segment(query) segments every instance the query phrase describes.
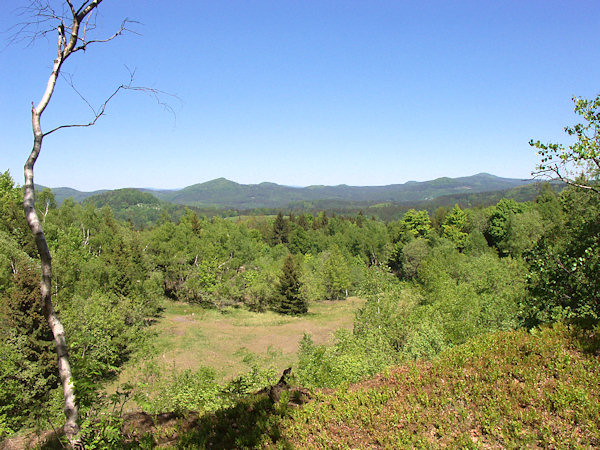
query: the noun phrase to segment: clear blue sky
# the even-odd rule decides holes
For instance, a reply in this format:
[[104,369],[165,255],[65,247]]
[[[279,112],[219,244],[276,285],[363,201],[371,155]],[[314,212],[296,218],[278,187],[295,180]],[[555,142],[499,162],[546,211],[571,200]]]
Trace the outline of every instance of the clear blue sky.
[[[92,103],[97,104],[128,76],[125,65],[137,69],[136,83],[176,94],[182,101],[167,98],[176,113],[176,119],[140,93],[125,92],[109,105],[108,114],[93,128],[61,131],[46,138],[36,169],[36,182],[53,187],[68,186],[83,190],[126,187],[176,188],[221,177],[242,183],[273,182],[290,185],[326,184],[379,185],[487,172],[501,176],[526,178],[534,168],[538,157],[528,145],[529,138],[568,143],[562,127],[576,122],[571,96],[592,97],[600,93],[600,4],[597,0],[483,1],[357,1],[297,0],[293,1],[105,0],[99,8],[98,29],[101,36],[117,28],[124,16],[142,22],[135,28],[141,35],[128,35],[73,56],[64,67]],[[0,50],[0,166],[22,184],[22,167],[31,148],[30,106],[41,98],[55,52],[55,36],[27,48],[23,42]],[[89,120],[89,112],[66,83],[61,82],[43,118],[43,128]],[[0,0],[0,31],[21,20],[14,11],[29,0]],[[10,33],[0,35],[5,43]]]

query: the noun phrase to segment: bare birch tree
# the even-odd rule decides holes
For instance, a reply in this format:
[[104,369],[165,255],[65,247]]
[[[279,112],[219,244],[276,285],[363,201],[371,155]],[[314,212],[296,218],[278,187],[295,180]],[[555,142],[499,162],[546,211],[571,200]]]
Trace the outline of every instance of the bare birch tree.
[[65,124],[44,132],[41,125],[41,118],[53,95],[57,81],[66,60],[72,55],[86,49],[93,44],[108,42],[127,31],[128,20],[123,21],[119,29],[110,36],[102,39],[92,39],[88,37],[95,28],[95,12],[103,0],[90,0],[82,1],[78,4],[72,0],[62,0],[57,8],[52,0],[33,0],[22,12],[30,18],[17,27],[15,38],[20,40],[27,39],[33,41],[40,37],[47,37],[54,34],[57,39],[57,51],[43,96],[37,105],[32,104],[33,147],[24,167],[24,211],[26,219],[35,239],[41,263],[41,300],[45,317],[53,333],[58,359],[58,368],[64,396],[64,410],[66,418],[64,432],[72,447],[82,446],[79,440],[78,410],[64,329],[53,307],[51,293],[52,271],[52,260],[41,223],[35,209],[34,174],[34,166],[42,148],[42,144],[45,137],[63,128],[92,126],[104,113],[108,102],[122,89],[144,90],[156,96],[158,91],[132,86],[133,73],[130,73],[129,84],[119,86],[99,108],[95,109],[86,101],[94,113],[89,122],[78,124]]

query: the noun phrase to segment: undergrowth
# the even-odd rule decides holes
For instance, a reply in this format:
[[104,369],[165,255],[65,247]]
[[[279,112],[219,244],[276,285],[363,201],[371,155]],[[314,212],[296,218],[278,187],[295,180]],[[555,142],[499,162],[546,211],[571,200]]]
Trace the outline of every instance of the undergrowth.
[[521,331],[490,334],[444,352],[434,362],[416,362],[392,369],[387,373],[347,389],[343,387],[330,394],[320,394],[316,400],[285,418],[281,425],[282,433],[295,448],[328,446],[332,448],[381,446],[390,448],[433,447],[443,446],[472,448],[487,447],[595,447],[600,445],[600,371],[597,334],[590,332],[575,332],[561,324],[532,333]]
[[[125,431],[117,441],[103,440],[113,448],[153,448],[157,446],[175,448],[421,448],[454,447],[469,448],[495,447],[510,448],[535,447],[600,447],[600,337],[598,331],[580,331],[558,324],[553,327],[539,330],[502,332],[488,334],[443,352],[435,360],[410,362],[387,370],[374,377],[355,384],[344,383],[335,390],[314,390],[308,403],[299,407],[291,405],[286,392],[276,404],[265,394],[230,396],[228,404],[217,410],[200,413],[181,410],[177,413],[150,415],[139,412],[136,425],[131,417],[123,417]],[[248,392],[247,380],[241,380],[239,393]]]

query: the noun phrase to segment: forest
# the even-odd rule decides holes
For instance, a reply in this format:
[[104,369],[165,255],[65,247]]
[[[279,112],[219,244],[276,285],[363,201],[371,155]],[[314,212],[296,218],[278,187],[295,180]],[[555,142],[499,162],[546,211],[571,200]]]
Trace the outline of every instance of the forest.
[[[20,11],[25,22],[16,26],[16,38],[31,43],[55,35],[57,45],[41,101],[31,106],[32,148],[24,167],[24,184],[7,170],[0,175],[0,448],[435,448],[600,447],[600,99],[573,98],[581,123],[564,128],[572,145],[529,141],[540,160],[531,175],[541,181],[519,186],[518,181],[493,192],[480,188],[458,192],[455,178],[366,188],[355,201],[348,196],[359,188],[342,185],[333,197],[329,186],[294,188],[272,184],[239,185],[223,178],[176,192],[126,189],[75,198],[34,183],[34,167],[46,136],[67,128],[90,127],[105,115],[108,103],[124,90],[147,94],[170,113],[160,89],[134,85],[135,70],[95,108],[78,90],[62,65],[72,56],[131,32],[138,22],[125,18],[112,34],[93,38],[100,1],[65,2],[55,9],[51,2],[33,1]],[[91,119],[42,128],[42,116],[53,96],[57,81],[65,81],[91,110]],[[275,350],[278,326],[302,323],[341,324],[328,339],[306,332],[297,336],[297,352],[291,357]],[[217,362],[197,357],[205,343],[249,338],[252,331],[269,328],[262,341],[266,358],[244,347],[213,353]],[[414,194],[406,203],[376,196],[377,191],[394,191],[402,187]],[[178,365],[167,357],[167,346],[176,344],[193,356]],[[214,188],[221,191],[227,210],[208,198]],[[209,322],[228,325],[228,335],[216,326],[200,329]]]
[[[440,207],[433,211],[410,209],[398,220],[385,221],[359,213],[345,216],[329,212],[228,217],[207,217],[185,208],[177,220],[164,213],[153,225],[135,226],[133,220],[117,219],[111,207],[66,199],[58,206],[50,189],[38,192],[35,207],[42,221],[53,262],[53,302],[64,324],[82,420],[83,441],[90,447],[123,446],[121,405],[130,398],[146,413],[208,414],[233,409],[244,398],[275,382],[278,374],[257,365],[224,384],[208,368],[171,374],[168,389],[148,381],[129,384],[109,393],[105,388],[119,373],[125,363],[153,343],[153,324],[161,315],[166,302],[193,304],[225,314],[234,309],[302,316],[317,302],[344,302],[350,296],[366,300],[355,314],[353,330],[339,330],[332,345],[315,344],[308,334],[299,343],[297,366],[293,368],[293,383],[305,389],[335,388],[364,380],[390,368],[414,361],[435,361],[451,349],[503,332],[540,329],[559,322],[586,332],[591,343],[600,317],[600,196],[596,190],[597,168],[590,164],[586,173],[557,194],[549,183],[540,183],[534,201],[522,202],[504,198],[490,206]],[[34,242],[22,211],[23,191],[7,171],[0,176],[0,395],[0,437],[5,438],[26,429],[60,428],[62,401],[51,335],[39,302],[39,263]],[[553,152],[578,156],[575,149],[549,148],[539,143],[532,143],[545,158]],[[588,112],[597,113],[598,101],[586,103]],[[597,427],[586,442],[599,444]],[[597,391],[591,409],[598,410]],[[158,375],[147,368],[149,378]]]

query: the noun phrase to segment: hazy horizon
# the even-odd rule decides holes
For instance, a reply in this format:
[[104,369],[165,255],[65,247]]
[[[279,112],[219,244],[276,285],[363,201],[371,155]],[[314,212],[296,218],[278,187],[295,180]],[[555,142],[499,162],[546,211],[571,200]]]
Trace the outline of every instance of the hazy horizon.
[[[209,180],[194,182],[187,184],[177,188],[164,188],[152,186],[127,186],[107,187],[89,190],[84,190],[71,186],[61,185],[63,186],[49,186],[42,183],[35,182],[36,186],[40,185],[46,187],[53,189],[59,189],[63,188],[72,189],[86,193],[105,190],[132,189],[158,191],[177,191],[191,186],[208,183],[214,181],[222,179],[241,185],[259,185],[264,183],[271,184],[276,184],[279,186],[299,189],[317,186],[336,187],[340,186],[359,187],[381,187],[393,185],[403,185],[409,183],[420,183],[432,181],[441,178],[467,178],[482,175],[489,175],[500,178],[520,180],[527,181],[532,179],[532,177],[527,178],[513,177],[502,177],[486,172],[481,172],[476,174],[453,177],[439,177],[421,180],[409,180],[405,182],[374,185],[363,185],[343,183],[333,185],[321,184],[316,184],[300,186],[281,183],[276,183],[269,181],[262,181],[255,183],[243,183],[223,177],[219,177]],[[10,174],[14,178],[14,174]],[[18,180],[15,180],[19,185]]]

